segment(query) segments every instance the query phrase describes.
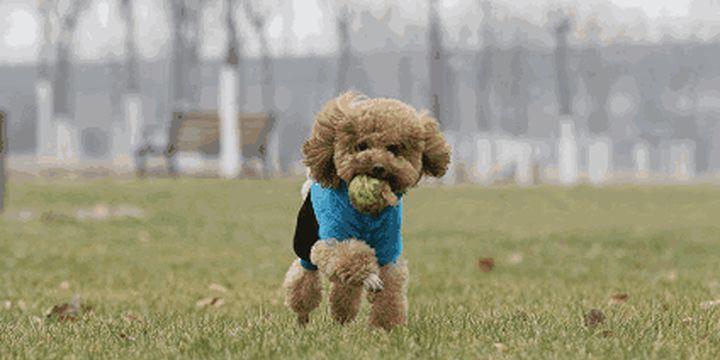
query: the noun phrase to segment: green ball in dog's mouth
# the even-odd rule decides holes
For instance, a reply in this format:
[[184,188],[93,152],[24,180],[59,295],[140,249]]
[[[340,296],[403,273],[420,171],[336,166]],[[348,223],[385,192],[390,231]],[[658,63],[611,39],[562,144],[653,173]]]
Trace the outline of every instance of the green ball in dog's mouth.
[[348,186],[349,197],[353,205],[358,211],[375,215],[388,206],[394,206],[397,202],[397,198],[392,191],[390,186],[387,181],[378,179],[364,175],[359,175],[352,179]]

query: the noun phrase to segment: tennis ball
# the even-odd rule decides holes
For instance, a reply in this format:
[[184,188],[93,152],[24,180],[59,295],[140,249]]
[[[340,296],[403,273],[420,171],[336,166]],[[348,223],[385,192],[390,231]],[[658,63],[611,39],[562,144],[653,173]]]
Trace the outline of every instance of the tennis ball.
[[397,198],[392,191],[390,186],[387,181],[382,180],[363,175],[360,175],[353,178],[348,186],[349,197],[353,205],[358,211],[371,214],[376,215],[390,204],[394,206],[397,202]]

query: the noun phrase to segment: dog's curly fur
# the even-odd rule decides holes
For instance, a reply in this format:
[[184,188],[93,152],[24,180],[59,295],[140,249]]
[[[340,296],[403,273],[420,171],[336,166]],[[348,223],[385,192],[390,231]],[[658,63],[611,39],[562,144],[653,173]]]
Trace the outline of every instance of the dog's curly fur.
[[370,325],[389,330],[395,326],[405,324],[407,320],[407,312],[408,306],[407,299],[407,295],[408,270],[406,261],[400,260],[394,264],[387,264],[380,269],[380,277],[384,284],[384,290],[376,293],[372,292],[368,293],[368,301],[372,304],[370,315]]
[[285,301],[286,306],[290,307],[298,316],[298,322],[302,325],[306,324],[309,320],[309,313],[313,310],[318,307],[322,299],[320,277],[316,271],[310,271],[303,268],[298,260],[294,260],[286,274],[283,286],[286,292]]
[[[369,175],[387,181],[395,193],[403,193],[418,183],[423,175],[438,177],[444,176],[450,161],[450,148],[439,129],[437,121],[430,116],[398,100],[382,98],[370,99],[353,92],[348,92],[328,102],[316,117],[310,138],[303,145],[304,164],[309,167],[310,177],[325,187],[339,187],[342,180],[348,183],[357,175]],[[330,296],[332,317],[338,322],[344,324],[354,319],[358,311],[363,288],[370,277],[378,278],[385,287],[378,293],[369,293],[368,299],[372,303],[370,325],[388,330],[406,322],[407,306],[406,298],[408,271],[404,259],[379,268],[374,250],[361,240],[342,239],[317,242],[312,248],[311,260],[333,284]],[[307,271],[300,277],[296,276],[298,263],[293,262],[286,278],[286,303],[298,316],[301,323],[307,322],[308,314],[317,306],[320,290]]]

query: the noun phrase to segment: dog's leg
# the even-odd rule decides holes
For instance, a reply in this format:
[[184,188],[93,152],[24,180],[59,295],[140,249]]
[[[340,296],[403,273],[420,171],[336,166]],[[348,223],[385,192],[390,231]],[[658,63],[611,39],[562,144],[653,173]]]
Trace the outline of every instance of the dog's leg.
[[309,313],[319,306],[322,298],[321,289],[321,282],[319,276],[318,271],[311,271],[302,267],[299,260],[294,260],[286,274],[283,285],[285,292],[285,304],[293,311],[297,314],[299,324],[304,325],[309,322]]
[[371,304],[371,309],[369,322],[371,326],[378,327],[388,331],[398,325],[406,324],[407,320],[407,292],[408,272],[407,263],[403,260],[399,260],[394,264],[387,264],[380,269],[380,277],[385,287],[382,291],[374,293],[368,293],[368,299]]
[[379,268],[374,250],[366,243],[362,241],[354,239],[348,239],[344,241],[331,240],[318,241],[313,247],[310,255],[312,263],[318,266],[319,270],[328,277],[331,281],[346,285],[364,286],[373,291],[378,291],[382,289],[382,281],[378,276],[379,272]]
[[331,308],[331,314],[334,320],[341,324],[345,324],[351,322],[356,316],[359,310],[363,287],[359,285],[345,284],[335,281],[333,283],[329,299]]

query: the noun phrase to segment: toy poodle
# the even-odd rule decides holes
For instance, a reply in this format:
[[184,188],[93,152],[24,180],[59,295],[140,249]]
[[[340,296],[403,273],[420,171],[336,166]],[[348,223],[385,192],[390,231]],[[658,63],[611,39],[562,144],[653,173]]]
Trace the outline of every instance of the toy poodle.
[[442,177],[450,163],[450,148],[439,129],[435,119],[398,100],[382,98],[371,99],[349,92],[327,103],[316,117],[310,138],[304,144],[302,150],[305,164],[309,169],[310,182],[304,186],[304,202],[298,216],[293,245],[298,258],[291,265],[285,277],[286,305],[296,313],[300,325],[309,322],[309,313],[319,306],[322,296],[320,272],[332,282],[329,298],[332,318],[341,324],[352,321],[358,313],[363,289],[367,289],[371,308],[369,321],[372,326],[388,330],[407,321],[407,293],[408,271],[406,262],[400,258],[402,250],[401,222],[402,218],[402,198],[407,190],[417,185],[423,175]]

